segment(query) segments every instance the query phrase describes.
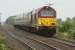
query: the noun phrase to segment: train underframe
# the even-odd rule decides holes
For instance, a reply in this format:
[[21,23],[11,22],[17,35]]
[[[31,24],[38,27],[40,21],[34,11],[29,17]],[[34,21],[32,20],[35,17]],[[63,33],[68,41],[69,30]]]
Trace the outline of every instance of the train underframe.
[[49,27],[43,26],[39,26],[35,28],[36,27],[30,27],[17,25],[13,25],[16,27],[24,30],[29,32],[36,33],[41,35],[48,36],[52,37],[56,32],[56,27]]
[[50,37],[54,35],[56,32],[56,27],[51,27],[47,26],[49,27],[45,26],[41,26],[40,28],[39,26],[38,32],[40,32],[40,34],[46,36],[50,36]]

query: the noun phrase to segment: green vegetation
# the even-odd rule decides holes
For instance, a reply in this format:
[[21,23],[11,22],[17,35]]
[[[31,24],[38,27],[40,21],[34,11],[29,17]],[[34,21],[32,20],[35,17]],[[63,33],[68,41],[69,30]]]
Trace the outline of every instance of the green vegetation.
[[75,39],[75,17],[71,18],[73,19],[68,18],[64,21],[63,21],[60,19],[57,20],[57,32],[56,36],[63,38],[74,39]]
[[14,24],[15,22],[15,17],[17,16],[12,16],[8,17],[8,19],[6,21],[7,24]]
[[0,50],[9,50],[9,48],[4,44],[6,43],[5,40],[5,36],[3,30],[2,31],[0,26]]
[[6,42],[2,39],[0,39],[0,50],[10,50],[6,47],[5,43]]

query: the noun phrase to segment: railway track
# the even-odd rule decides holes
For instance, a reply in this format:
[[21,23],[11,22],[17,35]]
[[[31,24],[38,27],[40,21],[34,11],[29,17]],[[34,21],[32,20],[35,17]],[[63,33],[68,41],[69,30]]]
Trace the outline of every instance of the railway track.
[[21,37],[21,38],[16,36],[12,34],[11,35],[9,31],[10,36],[14,38],[19,41],[21,41],[21,42],[26,44],[27,45],[33,49],[31,50],[61,50],[59,49],[58,49],[54,47],[47,45],[46,44],[33,39],[26,37],[25,38]]
[[10,48],[12,50],[34,50],[32,48],[20,41],[12,38],[10,39],[8,39],[6,44],[8,48]]
[[51,38],[51,40],[57,41],[66,45],[68,45],[74,47],[75,47],[75,42],[73,41],[69,41],[62,39],[57,38],[53,37],[55,38]]
[[[74,50],[75,48],[74,44],[73,46],[72,43],[65,42],[60,40],[60,42],[58,39],[52,38],[48,38],[35,35],[30,33],[30,34],[26,32],[27,33],[23,32],[25,34],[18,34],[16,35],[27,37],[34,39],[41,42],[51,46],[57,48],[61,49],[62,50]],[[18,31],[18,30],[17,29],[17,31]]]
[[[7,26],[7,27],[5,25],[4,27],[2,26],[4,28],[2,28],[5,33],[5,38],[6,36],[5,42],[8,48],[10,48],[12,50],[33,50],[33,49],[21,41],[15,38],[8,33],[6,32],[9,30],[10,27]],[[10,29],[10,30],[14,30],[12,29]],[[8,30],[7,28],[8,27]]]
[[29,46],[18,39],[14,37],[9,34],[7,34],[6,41],[6,45],[12,50],[33,50],[33,48],[29,47]]
[[[21,43],[24,44],[23,47],[25,44],[31,48],[33,49],[31,50],[60,50],[60,49],[53,47],[41,42],[36,40],[29,37],[27,37],[21,36],[21,37],[17,35],[17,34],[21,33],[19,34],[23,33],[18,31],[17,33],[15,29],[9,29],[11,28],[5,29],[8,27],[4,27],[6,32],[7,32],[7,35],[9,36],[7,36],[9,40],[10,37],[16,40],[20,41],[19,44]],[[10,40],[12,41],[11,38]],[[7,41],[9,41],[8,39]]]
[[53,37],[53,38],[63,41],[70,43],[75,44],[75,40],[65,39],[57,37]]
[[[26,40],[24,40],[26,38],[34,39],[35,40],[43,43],[49,46],[51,46],[58,49],[59,50],[75,50],[75,46],[69,45],[70,44],[65,45],[67,44],[63,41],[61,42],[58,41],[60,40],[55,40],[55,38],[49,38],[40,36],[33,34],[32,34],[28,32],[22,31],[24,30],[15,29],[10,31],[13,32],[14,35],[17,36],[23,39],[23,40],[23,41],[27,41]],[[37,44],[36,46],[38,46]],[[22,37],[23,37],[24,38],[22,38]],[[31,41],[31,43],[32,43],[32,42]],[[62,43],[63,42],[65,43]],[[29,43],[27,43],[27,44],[28,44]],[[28,39],[27,42],[28,40],[29,41]]]

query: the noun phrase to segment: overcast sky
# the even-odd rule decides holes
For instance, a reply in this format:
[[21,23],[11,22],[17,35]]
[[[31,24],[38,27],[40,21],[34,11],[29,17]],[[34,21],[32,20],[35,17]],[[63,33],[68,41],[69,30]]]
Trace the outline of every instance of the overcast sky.
[[[1,18],[2,16],[2,21],[5,21],[6,18],[10,16],[22,13],[25,13],[31,11],[31,10],[42,6],[43,5],[47,4],[48,2],[49,1],[51,0],[49,0],[0,0],[0,12],[2,13]],[[71,19],[74,15],[75,16],[74,12],[75,14],[75,5],[74,7],[75,3],[75,0],[52,0],[51,1],[52,4],[53,2],[52,8],[53,6],[55,10],[56,8],[57,13],[57,17],[60,18],[65,19],[67,17],[71,17]]]

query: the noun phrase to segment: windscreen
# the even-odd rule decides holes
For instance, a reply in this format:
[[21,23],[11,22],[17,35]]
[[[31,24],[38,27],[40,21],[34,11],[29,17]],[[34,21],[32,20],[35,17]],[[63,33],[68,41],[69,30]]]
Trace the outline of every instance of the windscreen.
[[47,10],[42,10],[41,12],[41,16],[46,16],[44,17],[50,16],[54,16],[54,11],[53,10],[49,10],[45,9]]

